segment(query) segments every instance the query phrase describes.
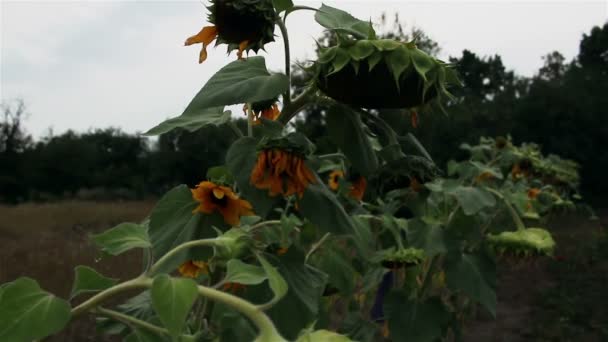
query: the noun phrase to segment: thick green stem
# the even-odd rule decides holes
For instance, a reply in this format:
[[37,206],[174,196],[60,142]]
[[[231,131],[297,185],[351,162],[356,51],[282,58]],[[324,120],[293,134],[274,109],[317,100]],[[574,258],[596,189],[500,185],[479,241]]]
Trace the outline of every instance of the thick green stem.
[[288,105],[284,106],[281,111],[281,115],[278,120],[284,125],[285,125],[294,117],[308,105],[312,102],[312,98],[313,98],[316,91],[315,89],[309,87],[300,95],[296,98]]
[[234,122],[235,121],[229,120],[228,123],[228,125],[239,138],[244,137],[244,135],[240,129],[238,128]]
[[97,313],[127,324],[145,329],[160,335],[170,335],[169,330],[165,329],[128,315],[112,310],[107,309],[100,307],[95,308],[92,312]]
[[278,225],[282,223],[280,220],[267,220],[269,221],[264,221],[256,224],[250,227],[249,230],[250,231],[257,230],[255,229],[261,228],[267,226],[274,225]]
[[99,293],[71,310],[72,318],[88,310],[96,307],[106,300],[114,296],[119,293],[130,290],[134,289],[143,288],[147,288],[151,286],[152,282],[151,278],[143,277],[139,277],[114,286]]
[[318,9],[312,7],[306,6],[294,6],[292,7],[286,11],[284,18],[284,20],[285,20],[287,16],[291,13],[299,10],[303,10],[318,11]]
[[168,252],[153,265],[149,270],[148,275],[153,276],[160,268],[160,267],[181,251],[194,247],[205,246],[211,247],[216,246],[221,243],[221,238],[214,238],[212,239],[205,239],[190,241],[182,244],[176,247]]
[[330,234],[331,233],[326,233],[320,240],[311,247],[310,251],[306,254],[305,259],[305,263],[314,252],[329,238]]
[[525,225],[517,212],[503,194],[493,189],[486,187],[486,189],[496,195],[498,198],[502,199],[510,214],[517,228],[517,230],[523,230],[525,229]]
[[289,85],[286,92],[283,95],[283,105],[286,106],[291,103],[291,77],[290,47],[289,42],[288,31],[284,22],[278,15],[276,21],[280,29],[283,39],[284,44],[285,64],[285,74],[289,81]]
[[218,302],[225,304],[238,311],[252,321],[259,330],[259,335],[255,341],[264,342],[287,342],[277,331],[273,323],[263,311],[257,306],[236,296],[211,288],[199,285],[198,290],[199,294],[212,300]]
[[330,153],[332,154],[327,154],[315,156],[319,159],[335,159],[333,158],[347,159],[345,155],[341,153]]

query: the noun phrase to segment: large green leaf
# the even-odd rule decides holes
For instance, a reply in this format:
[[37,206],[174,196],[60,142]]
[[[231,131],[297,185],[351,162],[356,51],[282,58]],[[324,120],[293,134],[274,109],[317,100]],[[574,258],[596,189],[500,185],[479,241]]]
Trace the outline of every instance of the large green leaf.
[[77,266],[75,269],[75,278],[71,292],[71,299],[82,293],[102,291],[113,286],[117,283],[117,279],[108,278],[102,275],[92,268],[85,266]]
[[293,7],[294,5],[292,1],[293,0],[272,0],[274,7],[277,13],[287,10]]
[[134,248],[147,248],[151,246],[147,231],[143,225],[132,223],[123,223],[111,229],[96,235],[92,235],[91,238],[96,245],[103,251],[112,255],[117,255]]
[[[209,214],[193,214],[193,210],[197,207],[197,203],[192,197],[190,189],[185,185],[180,185],[167,192],[156,205],[150,217],[149,229],[150,239],[152,243],[154,257],[158,259],[175,247],[185,242],[199,239],[215,237],[215,232],[212,227],[222,228],[224,224],[222,217],[218,213]],[[204,260],[212,254],[212,249],[202,247],[201,248],[184,251],[175,255],[160,271],[165,272],[171,271],[180,263],[189,259]]]
[[[149,290],[147,290],[129,299],[125,302],[115,307],[115,310],[121,313],[155,325],[162,325],[156,314],[152,306],[151,295]],[[130,327],[124,323],[105,317],[99,317],[97,320],[97,330],[109,335],[126,335],[129,330],[130,332]]]
[[496,313],[496,303],[497,303],[495,290],[496,274],[495,264],[487,257],[481,255],[459,254],[448,255],[446,266],[446,278],[448,287],[452,289],[461,291],[484,306],[494,317]]
[[314,321],[318,319],[319,309],[319,302],[327,282],[327,275],[319,270],[304,263],[304,252],[298,251],[295,247],[291,247],[286,254],[271,260],[276,267],[288,285],[288,292],[281,300],[268,311],[269,316],[275,324],[280,333],[289,340],[295,340],[301,330],[311,325]]
[[327,29],[349,33],[355,35],[359,38],[367,39],[375,37],[375,32],[372,26],[371,22],[366,22],[358,19],[346,12],[323,4],[319,10],[315,13],[315,19],[319,24]]
[[231,282],[248,285],[254,285],[259,284],[265,281],[268,277],[263,267],[247,264],[237,259],[232,259],[227,263],[227,267],[226,276],[223,282]]
[[258,189],[250,184],[250,178],[251,172],[257,160],[257,153],[256,149],[257,141],[253,138],[245,137],[234,142],[228,151],[226,157],[226,165],[230,171],[235,177],[239,190],[245,199],[249,201],[253,206],[255,214],[261,217],[265,217],[274,206],[274,204],[278,201],[278,197],[270,197],[267,191]]
[[204,108],[197,110],[186,112],[180,116],[168,119],[147,131],[144,135],[149,136],[154,136],[166,133],[176,128],[181,128],[193,132],[205,126],[210,125],[218,126],[229,121],[231,116],[231,111],[224,111],[224,107],[220,107]]
[[318,184],[312,184],[307,187],[302,199],[299,200],[300,211],[304,217],[323,231],[338,234],[350,234],[354,232],[354,224],[351,218],[346,212],[343,207],[332,192],[331,192],[318,180]]
[[385,298],[384,305],[385,314],[388,318],[388,323],[391,341],[425,342],[438,340],[443,336],[443,332],[449,321],[449,314],[439,298],[431,298],[423,302],[419,302],[409,299],[405,291],[393,291]]
[[344,153],[357,171],[364,176],[368,176],[374,172],[378,167],[378,160],[373,148],[370,140],[364,131],[364,125],[361,120],[359,115],[347,107],[342,105],[334,105],[328,111],[326,116],[327,128],[331,139]]
[[496,204],[496,200],[494,196],[486,190],[478,188],[466,186],[459,186],[448,193],[456,197],[463,210],[466,215],[473,215],[483,209],[487,207],[492,207]]
[[444,231],[442,227],[438,225],[428,224],[419,219],[415,219],[408,222],[408,232],[407,236],[409,244],[414,247],[424,250],[428,257],[447,252],[444,235]]
[[354,290],[357,273],[353,267],[350,261],[341,249],[335,247],[329,244],[324,248],[316,252],[313,259],[314,265],[320,270],[328,275],[328,283],[339,290],[342,296],[350,296]]
[[3,287],[0,299],[0,341],[27,342],[45,337],[60,331],[70,320],[70,305],[65,301],[41,289],[37,282],[30,278],[22,277]]
[[181,334],[186,319],[198,295],[197,285],[193,280],[185,278],[173,278],[165,274],[157,276],[154,280],[151,291],[152,304],[160,319],[163,324],[169,331],[174,338]]
[[265,59],[259,55],[242,60],[238,60],[228,64],[211,77],[186,108],[182,116],[192,116],[206,108],[233,105],[233,104],[250,103],[272,99],[285,92],[289,87],[289,79],[283,74],[270,74],[266,68]]
[[268,278],[269,285],[274,295],[274,297],[271,302],[273,304],[279,301],[284,297],[288,290],[288,286],[285,280],[274,266],[267,261],[260,253],[257,256]]

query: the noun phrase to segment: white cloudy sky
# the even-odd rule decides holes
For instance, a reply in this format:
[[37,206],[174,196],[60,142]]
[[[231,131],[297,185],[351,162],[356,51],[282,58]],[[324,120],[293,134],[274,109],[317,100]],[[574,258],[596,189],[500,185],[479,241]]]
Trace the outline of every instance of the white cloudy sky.
[[[183,40],[204,26],[204,1],[14,1],[0,0],[0,100],[24,98],[30,113],[26,123],[28,131],[36,136],[42,135],[51,127],[56,134],[72,128],[81,131],[96,127],[116,126],[128,132],[143,131],[170,116],[178,115],[209,77],[223,65],[234,59],[234,54],[227,59],[224,46],[209,50],[209,59],[202,65],[197,64],[198,47],[183,47]],[[576,55],[581,35],[608,20],[608,1],[505,1],[361,0],[338,0],[325,3],[347,10],[359,18],[377,19],[382,12],[399,12],[403,22],[421,27],[442,46],[442,57],[459,55],[465,47],[481,55],[500,54],[508,67],[523,75],[533,75],[542,63],[541,56],[554,50],[561,51],[569,60]],[[321,34],[321,27],[314,23],[311,12],[301,11],[291,15],[288,21],[293,55],[300,59],[311,57],[314,45],[313,39]],[[283,47],[280,38],[268,48],[267,61],[270,68],[280,70],[283,62]],[[320,1],[294,0],[299,4],[319,7]]]

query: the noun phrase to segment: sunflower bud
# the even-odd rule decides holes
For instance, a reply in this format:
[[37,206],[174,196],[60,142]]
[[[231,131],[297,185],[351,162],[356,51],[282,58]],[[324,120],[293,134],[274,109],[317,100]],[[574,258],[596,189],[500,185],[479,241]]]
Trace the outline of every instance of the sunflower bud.
[[244,230],[236,228],[237,229],[231,229],[226,232],[219,238],[219,242],[215,249],[215,258],[223,260],[227,260],[239,258],[245,254],[250,248],[252,246],[253,240]]
[[552,255],[555,247],[555,242],[550,234],[547,230],[539,228],[528,228],[521,230],[503,232],[499,234],[488,234],[487,241],[492,250],[496,252],[500,255],[523,256],[531,256]]
[[380,252],[378,257],[381,261],[382,266],[389,269],[393,269],[413,266],[417,265],[424,260],[424,251],[418,248],[408,247],[410,248],[398,249],[396,252],[392,249],[385,250]]

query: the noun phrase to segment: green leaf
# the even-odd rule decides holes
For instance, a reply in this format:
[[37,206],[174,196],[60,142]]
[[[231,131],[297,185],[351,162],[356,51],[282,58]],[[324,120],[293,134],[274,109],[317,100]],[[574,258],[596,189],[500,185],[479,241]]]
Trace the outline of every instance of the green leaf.
[[358,38],[366,39],[375,37],[375,32],[370,22],[361,21],[344,11],[323,4],[319,10],[315,13],[315,20],[322,26],[331,30],[340,31],[355,35]]
[[[193,214],[193,210],[197,207],[198,203],[193,199],[190,189],[185,185],[179,185],[168,192],[163,196],[151,213],[149,227],[150,240],[152,244],[154,258],[158,259],[175,247],[185,242],[199,239],[216,237],[215,232],[212,227],[220,228],[225,226],[221,215],[214,213],[210,215],[201,213]],[[175,255],[172,260],[163,266],[160,272],[170,272],[181,263],[189,259],[198,260],[204,260],[212,254],[212,249],[202,247],[184,251]]]
[[357,273],[351,264],[351,262],[339,248],[332,246],[318,251],[314,255],[314,265],[320,270],[328,275],[328,281],[330,285],[338,289],[342,296],[350,296],[354,290]]
[[368,176],[374,172],[378,167],[378,160],[373,148],[370,140],[364,131],[365,126],[362,122],[359,114],[342,105],[334,105],[328,111],[326,116],[327,128],[331,139],[341,150],[346,155],[353,166],[361,175]]
[[[146,290],[129,299],[125,302],[117,306],[115,310],[126,315],[142,320],[155,325],[162,325],[152,307],[150,291]],[[97,320],[97,330],[105,333],[106,334],[116,334],[125,335],[131,328],[124,323],[105,317],[99,317]]]
[[226,166],[215,166],[217,167],[212,167],[207,170],[206,177],[209,180],[216,183],[230,184],[234,183],[234,177],[231,173]]
[[411,62],[411,58],[406,47],[402,46],[394,50],[389,53],[386,58],[386,62],[392,73],[395,81],[398,87],[400,83],[399,80],[400,77],[403,73],[409,67]]
[[356,41],[356,43],[350,47],[348,51],[351,57],[356,61],[360,61],[370,56],[376,50],[374,46],[370,41],[366,40]]
[[285,280],[273,265],[268,262],[261,254],[257,254],[258,259],[262,266],[268,278],[269,285],[274,295],[274,297],[270,303],[274,304],[279,301],[284,297],[288,290],[288,286]]
[[317,183],[308,186],[302,198],[299,202],[300,211],[304,217],[323,231],[338,234],[351,234],[354,230],[354,224],[351,218],[346,212],[333,193],[332,193],[322,184]]
[[174,338],[181,334],[186,319],[198,295],[197,285],[193,280],[185,278],[173,278],[165,274],[155,277],[151,290],[152,304],[160,319],[163,324],[169,331]]
[[22,277],[3,287],[0,299],[0,341],[25,342],[40,339],[58,332],[70,321],[70,305],[65,301],[41,289],[37,282],[30,278]]
[[227,264],[227,272],[225,277],[224,282],[232,282],[247,285],[254,285],[259,284],[265,281],[268,277],[265,270],[261,267],[244,263],[237,259],[231,259]]
[[287,10],[293,7],[294,5],[292,1],[293,0],[272,0],[273,5],[277,13]]
[[410,49],[410,54],[415,68],[422,77],[426,80],[426,75],[435,65],[434,59],[422,51],[418,49],[414,48],[415,49]]
[[117,279],[108,278],[102,275],[92,268],[85,266],[77,266],[75,269],[75,278],[71,293],[70,298],[73,298],[82,293],[91,292],[95,292],[104,290],[113,286],[117,283]]
[[317,330],[317,331],[305,333],[305,334],[300,336],[296,342],[352,342],[352,340],[345,335],[341,335],[331,331],[325,330]]
[[124,338],[124,342],[166,342],[167,340],[159,335],[154,333],[147,330],[140,329],[134,328],[131,334]]
[[342,49],[337,49],[333,60],[332,63],[333,68],[331,69],[332,71],[326,76],[328,76],[341,70],[347,65],[350,60],[350,57],[348,53]]
[[409,220],[407,238],[411,246],[425,250],[425,255],[431,257],[435,255],[447,252],[447,248],[445,244],[444,232],[442,227],[438,225],[427,224],[419,219]]
[[251,172],[257,160],[257,153],[256,149],[257,141],[249,137],[245,137],[234,142],[228,151],[226,157],[226,165],[234,176],[240,191],[245,199],[253,205],[255,214],[261,217],[265,218],[269,211],[273,208],[275,203],[278,201],[278,197],[270,197],[267,191],[258,189],[250,184],[250,178]]
[[419,302],[409,299],[405,291],[393,291],[384,299],[384,309],[387,316],[390,335],[392,341],[425,342],[439,340],[443,336],[443,332],[449,321],[449,314],[439,298],[431,298],[423,302]]
[[147,231],[144,226],[134,223],[122,223],[115,227],[102,233],[96,235],[92,235],[91,238],[96,245],[103,251],[112,255],[117,255],[134,248],[147,248],[151,246]]
[[281,335],[290,340],[295,340],[302,329],[311,325],[319,317],[319,303],[327,281],[327,275],[319,270],[304,263],[304,253],[296,249],[296,247],[291,247],[286,254],[272,259],[272,261],[288,285],[288,292],[281,300],[268,311],[269,316],[275,324]]
[[238,60],[228,64],[211,77],[187,107],[181,116],[191,116],[201,112],[201,110],[212,107],[226,106],[236,104],[257,102],[275,98],[289,89],[289,79],[283,74],[270,74],[266,67],[264,58],[260,56],[256,56],[242,60]]
[[467,295],[481,304],[494,316],[496,315],[496,295],[495,291],[496,273],[495,264],[488,258],[482,255],[460,254],[448,256],[446,266],[446,274],[447,286],[453,290],[459,290]]
[[203,108],[186,112],[180,116],[169,119],[152,128],[143,135],[148,136],[154,136],[166,133],[176,128],[181,128],[191,132],[193,132],[208,125],[213,125],[218,126],[229,121],[231,116],[231,111],[224,111],[223,107]]
[[492,207],[496,204],[496,200],[494,196],[486,190],[478,188],[466,186],[459,186],[447,192],[456,197],[463,210],[466,215],[473,215],[487,207]]

